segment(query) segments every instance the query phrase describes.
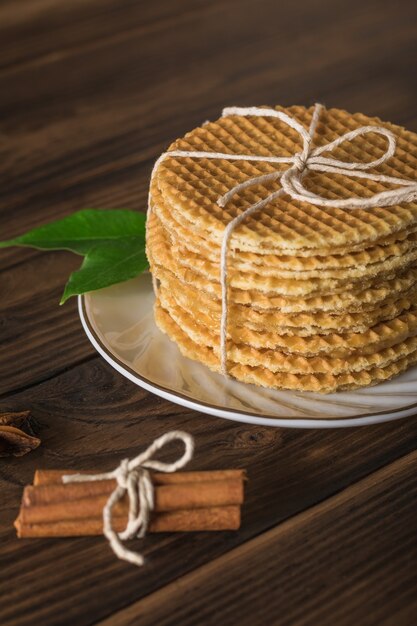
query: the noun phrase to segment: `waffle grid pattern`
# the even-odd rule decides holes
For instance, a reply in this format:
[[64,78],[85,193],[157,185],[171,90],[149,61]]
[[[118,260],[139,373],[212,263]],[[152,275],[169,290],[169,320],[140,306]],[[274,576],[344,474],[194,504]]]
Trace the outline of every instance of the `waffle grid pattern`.
[[[283,196],[240,225],[232,235],[229,252],[228,373],[239,380],[267,387],[328,393],[375,384],[393,377],[417,362],[417,203],[409,203],[393,207],[358,210],[325,209]],[[260,162],[167,156],[159,165],[151,182],[150,209],[147,231],[147,250],[152,272],[159,286],[155,310],[156,324],[176,342],[184,355],[202,362],[215,371],[220,369],[219,328],[222,309],[219,266],[220,248],[225,227],[238,214],[279,187],[279,183],[253,186],[238,193],[224,209],[218,206],[217,199],[241,181],[289,166]],[[298,134],[277,118],[229,116],[197,128],[172,144],[170,149],[270,156],[292,156],[302,148]],[[334,109],[323,112],[313,143],[321,146],[362,125],[382,125],[397,136],[396,156],[370,172],[414,180],[417,167],[417,135],[377,119]],[[314,192],[329,198],[364,197],[392,188],[387,184],[335,174],[307,173],[306,186]],[[378,158],[385,152],[385,139],[373,133],[339,145],[331,155],[338,160],[368,162]],[[298,106],[280,110],[290,114],[308,128],[313,110]]]

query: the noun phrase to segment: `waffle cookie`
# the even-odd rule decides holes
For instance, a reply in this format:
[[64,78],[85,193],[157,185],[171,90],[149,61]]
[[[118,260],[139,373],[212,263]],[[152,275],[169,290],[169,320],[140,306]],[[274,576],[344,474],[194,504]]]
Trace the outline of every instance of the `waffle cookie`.
[[378,119],[334,109],[294,107],[232,110],[215,122],[206,123],[172,144],[156,164],[151,180],[147,229],[147,252],[157,292],[155,317],[158,327],[174,341],[184,355],[243,382],[274,388],[327,393],[375,384],[401,373],[417,362],[417,186],[413,184],[417,167],[417,135]]

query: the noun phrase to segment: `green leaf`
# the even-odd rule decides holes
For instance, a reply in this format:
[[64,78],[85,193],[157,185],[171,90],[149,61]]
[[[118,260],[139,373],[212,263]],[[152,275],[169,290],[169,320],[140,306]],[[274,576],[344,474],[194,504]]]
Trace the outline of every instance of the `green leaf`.
[[84,209],[64,218],[43,226],[34,229],[17,238],[0,243],[0,247],[19,246],[27,246],[42,249],[63,249],[84,255],[94,246],[98,244],[107,244],[131,238],[140,237],[145,238],[145,224],[146,218],[144,214],[135,211],[125,210],[110,210]]
[[110,285],[128,280],[143,272],[148,266],[145,250],[144,239],[141,244],[137,237],[131,241],[98,246],[90,250],[83,261],[81,268],[71,274],[61,299],[61,305],[70,297],[106,287]]
[[12,240],[0,242],[0,248],[14,246],[27,246],[45,250],[60,249],[69,250],[85,257],[79,270],[72,273],[65,288],[61,304],[72,296],[103,288],[132,278],[144,271],[148,266],[145,250],[145,215],[135,211],[123,210],[105,210],[85,209],[59,220],[32,230]]

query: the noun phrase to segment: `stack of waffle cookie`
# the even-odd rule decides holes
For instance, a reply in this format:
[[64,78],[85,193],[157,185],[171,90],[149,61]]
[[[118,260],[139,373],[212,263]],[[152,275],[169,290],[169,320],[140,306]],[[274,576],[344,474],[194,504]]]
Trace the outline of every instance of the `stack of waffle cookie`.
[[[243,221],[233,232],[228,248],[227,374],[244,382],[275,388],[326,393],[376,384],[399,374],[417,362],[417,203],[411,202],[393,206],[350,210],[318,206],[283,195]],[[236,194],[222,209],[217,199],[236,185],[254,177],[289,167],[280,163],[170,156],[169,151],[197,151],[260,156],[292,156],[302,148],[299,134],[279,119],[233,115],[203,125],[172,144],[167,154],[156,166],[152,177],[147,232],[147,252],[157,289],[155,312],[156,324],[177,344],[184,355],[201,362],[216,372],[221,368],[220,327],[222,313],[220,263],[221,246],[226,226],[238,215],[279,187],[279,182],[252,185]],[[414,180],[417,167],[417,136],[399,127],[361,115],[330,108],[322,114],[314,136],[315,146],[327,144],[348,131],[366,125],[377,125],[390,129],[398,139],[395,155],[372,172]],[[308,172],[303,185],[313,192],[332,199],[366,197],[393,187],[389,184],[335,173]],[[382,136],[370,132],[334,149],[331,156],[342,161],[369,162],[379,158],[387,148]],[[299,106],[282,109],[308,129],[313,110]]]

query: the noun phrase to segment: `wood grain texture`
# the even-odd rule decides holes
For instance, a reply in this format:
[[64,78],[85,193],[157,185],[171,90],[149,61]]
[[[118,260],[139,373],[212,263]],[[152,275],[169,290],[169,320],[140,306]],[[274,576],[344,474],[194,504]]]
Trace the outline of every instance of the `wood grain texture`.
[[[417,524],[417,508],[414,504],[417,497],[417,453],[413,452],[319,505],[311,508],[175,582],[100,624],[104,626],[149,626],[156,623],[160,626],[192,626],[197,623],[213,626],[221,621],[223,626],[269,624],[314,626],[327,624],[373,626],[395,626],[414,623],[417,612],[417,597],[415,591],[417,582],[415,529]],[[386,611],[386,597],[390,597],[390,612]],[[385,517],[380,516],[381,507]]]
[[[61,308],[57,305],[66,277],[80,260],[65,253],[9,249],[0,253],[0,408],[15,410],[30,408],[41,427],[42,446],[22,459],[3,460],[0,466],[0,621],[1,625],[90,625],[104,619],[106,624],[210,624],[221,619],[223,624],[394,624],[410,626],[416,623],[411,539],[415,533],[415,459],[417,418],[363,429],[321,431],[274,430],[230,423],[170,404],[130,384],[97,357],[82,332],[74,301]],[[74,0],[69,4],[56,0],[4,0],[0,4],[0,237],[8,239],[31,227],[84,207],[145,209],[151,164],[170,142],[205,119],[217,117],[223,105],[323,103],[382,117],[417,131],[415,73],[417,4],[409,0],[398,4],[382,0],[333,1],[206,0]],[[248,467],[249,479],[242,529],[237,533],[157,536],[138,544],[149,560],[143,571],[117,561],[102,539],[17,541],[12,527],[24,485],[31,482],[36,467],[108,470],[167,430],[181,427],[196,436],[198,450],[190,469]]]
[[[0,623],[6,623],[14,617],[17,623],[86,624],[108,615],[253,538],[345,488],[388,463],[415,450],[417,437],[417,419],[411,419],[368,428],[322,431],[257,428],[200,415],[156,398],[125,381],[102,360],[94,360],[13,396],[11,403],[16,410],[30,404],[34,416],[42,426],[43,446],[23,459],[2,467],[2,497],[0,507],[0,538],[5,547],[0,553],[0,597],[9,597],[9,603],[0,608]],[[198,444],[196,456],[188,469],[204,469],[246,467],[249,475],[241,530],[237,533],[221,533],[213,535],[172,535],[152,537],[137,543],[148,559],[147,569],[140,572],[116,560],[103,539],[76,539],[45,541],[16,541],[12,523],[17,513],[23,485],[31,482],[36,467],[90,469],[93,462],[98,471],[111,470],[122,458],[130,457],[158,435],[173,428],[183,429],[193,434]],[[14,584],[22,575],[25,582],[22,586]],[[28,570],[21,572],[21,562],[27,563]],[[93,588],[100,589],[99,597],[89,591]],[[9,405],[4,400],[0,408],[8,409]],[[66,565],[56,568],[57,561]],[[163,456],[168,460],[169,450]]]

